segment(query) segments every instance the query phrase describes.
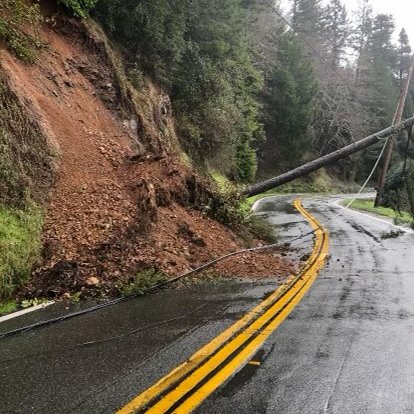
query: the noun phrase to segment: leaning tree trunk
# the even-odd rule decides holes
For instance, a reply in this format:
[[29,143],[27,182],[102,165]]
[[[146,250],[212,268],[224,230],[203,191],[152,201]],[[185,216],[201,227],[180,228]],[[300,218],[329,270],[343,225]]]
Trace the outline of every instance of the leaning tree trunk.
[[249,197],[256,195],[277,187],[313,172],[323,167],[333,163],[359,151],[375,144],[390,136],[396,134],[405,129],[411,128],[414,124],[414,117],[413,117],[388,128],[362,139],[343,148],[319,158],[281,175],[253,185],[244,190],[242,195]]

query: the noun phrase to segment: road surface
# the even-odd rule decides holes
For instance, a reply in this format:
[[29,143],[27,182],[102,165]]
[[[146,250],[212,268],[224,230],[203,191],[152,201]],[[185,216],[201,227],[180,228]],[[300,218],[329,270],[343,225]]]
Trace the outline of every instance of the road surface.
[[[245,366],[206,397],[196,409],[195,413],[341,413],[381,413],[414,413],[414,234],[409,231],[392,238],[388,237],[393,227],[386,222],[346,210],[342,216],[325,224],[330,236],[330,257],[311,288],[279,327],[261,335],[266,337],[264,344]],[[191,285],[178,291],[167,290],[58,324],[0,340],[0,413],[115,413],[177,366],[238,321],[250,310],[278,288],[278,283],[270,279],[257,282],[243,280]],[[265,198],[257,207],[257,213],[266,216],[270,223],[280,226],[282,242],[309,232],[309,221],[292,207],[292,197]],[[334,203],[339,197],[310,197],[303,200],[304,207],[320,222],[333,218],[341,211]],[[69,311],[58,306],[0,324],[0,332]],[[312,251],[315,244],[314,236],[293,243],[304,253]]]

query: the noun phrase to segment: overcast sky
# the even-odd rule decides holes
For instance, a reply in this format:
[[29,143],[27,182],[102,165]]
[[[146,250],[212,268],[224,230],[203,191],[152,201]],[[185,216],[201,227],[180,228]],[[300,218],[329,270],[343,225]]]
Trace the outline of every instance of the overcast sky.
[[[395,21],[397,29],[396,31],[398,34],[403,26],[405,28],[409,36],[411,45],[414,47],[414,0],[371,0],[371,3],[376,13],[384,13],[391,14],[395,17]],[[350,19],[352,19],[351,10],[357,10],[358,6],[359,0],[342,0],[343,4],[345,4],[348,10]],[[284,5],[291,2],[287,0],[283,0]]]

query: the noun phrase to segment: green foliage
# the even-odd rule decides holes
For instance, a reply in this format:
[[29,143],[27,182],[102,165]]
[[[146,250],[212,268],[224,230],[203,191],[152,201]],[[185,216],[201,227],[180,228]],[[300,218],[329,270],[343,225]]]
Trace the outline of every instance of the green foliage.
[[311,123],[315,109],[315,101],[317,90],[317,85],[311,64],[303,55],[302,50],[295,36],[287,32],[280,40],[279,62],[277,66],[272,67],[267,75],[267,80],[263,95],[264,104],[264,119],[267,140],[262,147],[263,168],[268,171],[273,172],[277,169],[294,167],[310,149],[311,145],[309,127]]
[[229,224],[235,226],[238,231],[239,235],[243,238],[247,245],[253,245],[258,238],[270,244],[276,243],[278,239],[277,233],[274,227],[270,226],[266,220],[259,216],[252,214],[251,210],[253,203],[258,197],[247,199],[241,198],[239,188],[230,181],[224,176],[216,172],[211,175],[221,196],[224,201],[222,209],[218,210],[217,219],[225,224]]
[[403,211],[410,212],[414,218],[414,160],[409,160],[405,165],[403,162],[397,164],[392,167],[388,174],[384,189],[382,200],[385,207],[389,207],[396,211]]
[[0,316],[14,312],[17,308],[18,306],[15,300],[10,300],[12,301],[5,301],[7,302],[0,303]]
[[31,270],[33,266],[39,258],[40,246],[40,237],[43,220],[43,217],[41,209],[33,205],[23,210],[0,207],[0,299],[6,299],[29,278]]
[[34,63],[37,57],[36,50],[41,47],[41,43],[37,33],[41,20],[40,10],[37,2],[28,2],[25,0],[1,0],[0,5],[0,40],[5,43],[8,48],[19,58],[28,63]]
[[[408,213],[403,211],[399,212],[389,207],[381,207],[383,206],[375,207],[373,199],[358,199],[352,202],[350,207],[359,210],[361,210],[381,215],[387,217],[392,218],[396,224],[411,224],[413,220],[411,215]],[[347,205],[351,200],[344,200],[343,205]]]
[[232,176],[236,181],[243,182],[251,182],[254,180],[257,170],[257,159],[255,150],[251,148],[249,142],[243,142],[239,143],[236,149],[236,162],[234,167]]
[[359,79],[359,87],[364,89],[366,97],[361,100],[368,110],[372,130],[380,130],[390,125],[394,114],[399,94],[399,89],[396,85],[394,74],[396,70],[396,51],[392,41],[394,26],[393,18],[389,15],[379,14],[374,18],[364,51],[365,56],[364,69]]
[[155,286],[168,280],[168,276],[153,268],[149,268],[138,273],[126,284],[120,288],[121,293],[126,296],[137,294],[144,294],[146,290],[147,290]]
[[303,34],[307,36],[314,34],[318,32],[320,28],[321,10],[321,0],[292,0],[292,24],[294,28],[295,32]]
[[279,236],[275,228],[268,223],[264,218],[253,214],[251,214],[245,222],[245,225],[251,234],[256,238],[264,241],[269,244],[276,244],[279,240]]
[[58,3],[64,6],[72,15],[77,17],[84,18],[88,17],[90,11],[94,8],[98,1],[99,0],[58,0]]
[[95,14],[113,38],[125,47],[130,61],[170,91],[183,146],[199,167],[210,164],[238,180],[252,180],[255,174],[256,162],[251,143],[262,135],[262,127],[258,120],[260,107],[256,97],[262,85],[261,75],[254,67],[251,56],[249,34],[246,27],[246,14],[240,0],[194,0],[162,0],[158,1],[146,0],[125,1],[117,0],[99,0]]
[[0,67],[0,205],[3,205],[22,208],[30,198],[37,202],[42,202],[46,196],[45,192],[53,180],[52,158],[46,137],[35,122],[28,116],[26,107],[9,87],[7,79]]
[[53,179],[52,159],[48,145],[47,139],[37,124],[30,116],[28,109],[8,85],[8,80],[0,68],[0,300],[8,297],[26,281],[30,274],[32,267],[37,261],[40,251],[40,236],[42,224],[42,211],[32,200],[39,204],[43,202],[47,196],[47,191]]
[[184,37],[186,26],[186,0],[99,0],[94,14],[103,25],[107,32],[127,50],[131,62],[136,64],[155,80],[170,88],[172,84],[172,79],[185,48],[185,41]]

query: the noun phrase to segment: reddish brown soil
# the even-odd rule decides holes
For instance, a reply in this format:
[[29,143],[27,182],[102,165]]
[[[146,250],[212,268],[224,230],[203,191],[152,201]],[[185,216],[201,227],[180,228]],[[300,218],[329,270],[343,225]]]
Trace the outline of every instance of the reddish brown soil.
[[255,252],[245,253],[233,257],[223,262],[217,264],[214,268],[217,273],[224,276],[249,277],[253,276],[257,278],[266,277],[264,278],[275,277],[279,277],[282,275],[289,275],[293,273],[297,273],[299,269],[298,264],[280,255],[284,253],[284,251],[279,249],[272,252]]
[[[43,237],[44,249],[44,262],[34,275],[33,281],[27,288],[28,294],[58,296],[65,292],[86,290],[88,277],[98,278],[100,292],[112,294],[142,268],[153,267],[169,275],[174,276],[214,258],[241,248],[241,243],[230,229],[206,217],[204,213],[191,208],[193,195],[188,184],[197,180],[190,168],[183,166],[171,152],[160,159],[132,162],[129,157],[136,151],[130,129],[126,127],[119,114],[109,109],[101,99],[96,87],[73,62],[90,62],[90,51],[81,43],[45,28],[42,36],[49,46],[35,66],[26,66],[4,51],[1,52],[1,63],[8,73],[14,88],[32,103],[58,154],[59,172],[51,192],[45,220]],[[295,269],[295,264],[276,254],[262,254],[242,255],[220,264],[215,269],[222,275],[284,277]],[[105,69],[95,66],[95,72],[105,73]],[[108,94],[112,86],[108,78]]]

